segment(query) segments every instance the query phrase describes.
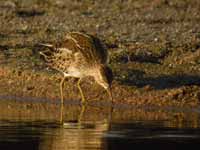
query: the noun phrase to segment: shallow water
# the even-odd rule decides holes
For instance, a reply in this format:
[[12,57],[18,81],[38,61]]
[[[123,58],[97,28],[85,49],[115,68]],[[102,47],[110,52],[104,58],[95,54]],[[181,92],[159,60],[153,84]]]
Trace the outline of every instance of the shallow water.
[[145,106],[147,107],[136,108],[123,105],[116,105],[112,112],[108,104],[106,108],[104,104],[96,105],[91,105],[84,107],[82,107],[77,104],[66,104],[65,106],[63,115],[64,125],[59,125],[59,104],[50,103],[31,103],[12,101],[1,101],[0,106],[0,150],[9,150],[14,149],[27,150],[94,150],[99,149],[104,150],[133,149],[137,147],[143,148],[144,147],[164,149],[176,149],[180,147],[184,147],[200,146],[200,132],[199,109],[179,108],[156,108]]

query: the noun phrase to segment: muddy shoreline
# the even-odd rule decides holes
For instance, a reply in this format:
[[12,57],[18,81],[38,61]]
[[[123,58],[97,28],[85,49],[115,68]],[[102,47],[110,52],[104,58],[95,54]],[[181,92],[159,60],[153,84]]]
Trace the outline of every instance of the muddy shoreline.
[[[198,0],[190,1],[175,1],[171,2],[164,0],[134,1],[84,1],[71,1],[67,0],[45,1],[40,2],[36,0],[26,1],[11,0],[0,2],[0,81],[0,95],[23,97],[45,98],[51,101],[58,100],[60,96],[59,87],[61,76],[58,72],[47,67],[37,54],[37,50],[35,46],[38,42],[51,42],[55,43],[63,37],[65,32],[72,31],[83,31],[97,36],[105,42],[110,53],[111,59],[110,66],[113,70],[115,77],[113,85],[113,94],[115,103],[122,103],[137,106],[145,105],[164,106],[191,107],[198,107],[200,100],[200,30],[199,26],[200,14],[200,3]],[[90,102],[105,100],[109,100],[108,96],[104,90],[100,87],[91,79],[86,79],[81,85],[85,92],[86,99]],[[76,82],[73,78],[65,82],[65,101],[80,100],[80,95],[76,86],[74,86]]]

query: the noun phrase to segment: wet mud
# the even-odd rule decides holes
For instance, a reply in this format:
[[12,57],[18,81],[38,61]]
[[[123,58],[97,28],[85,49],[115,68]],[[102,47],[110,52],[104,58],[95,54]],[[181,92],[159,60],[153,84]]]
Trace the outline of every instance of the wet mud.
[[[200,16],[200,3],[198,0],[188,1],[176,1],[159,0],[137,1],[122,1],[118,0],[104,1],[82,1],[56,0],[42,1],[34,0],[28,1],[9,0],[0,2],[0,96],[29,97],[39,99],[47,99],[54,102],[59,101],[60,97],[59,84],[62,77],[58,72],[47,67],[38,54],[36,45],[40,42],[50,43],[55,43],[63,38],[64,34],[69,31],[83,31],[97,36],[105,42],[111,57],[110,66],[113,70],[115,78],[112,86],[113,92],[114,102],[136,106],[146,105],[157,106],[198,107],[200,100],[200,32],[199,24]],[[93,79],[86,78],[81,85],[83,87],[85,96],[89,103],[104,101],[109,101],[109,98],[105,91],[95,83]],[[65,84],[65,91],[64,93],[65,101],[80,101],[81,97],[76,86],[76,80],[72,79],[68,79]]]

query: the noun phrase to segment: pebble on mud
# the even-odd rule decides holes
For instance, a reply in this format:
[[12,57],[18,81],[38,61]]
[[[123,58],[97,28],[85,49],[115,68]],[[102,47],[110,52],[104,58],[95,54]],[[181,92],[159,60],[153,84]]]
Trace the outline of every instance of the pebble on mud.
[[23,89],[23,93],[24,92],[30,91],[34,89],[34,86],[27,86]]

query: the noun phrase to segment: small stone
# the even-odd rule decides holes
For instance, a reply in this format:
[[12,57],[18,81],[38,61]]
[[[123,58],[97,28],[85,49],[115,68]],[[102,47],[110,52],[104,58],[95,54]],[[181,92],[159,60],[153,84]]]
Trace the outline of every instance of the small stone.
[[34,86],[28,86],[24,88],[23,91],[24,92],[30,91],[34,89]]
[[144,90],[147,91],[149,91],[153,89],[154,88],[150,85],[146,85],[145,87],[144,85]]
[[8,82],[9,85],[13,84],[14,81],[10,80]]
[[15,3],[10,1],[6,1],[4,4],[4,7],[15,8],[16,8],[16,4]]

